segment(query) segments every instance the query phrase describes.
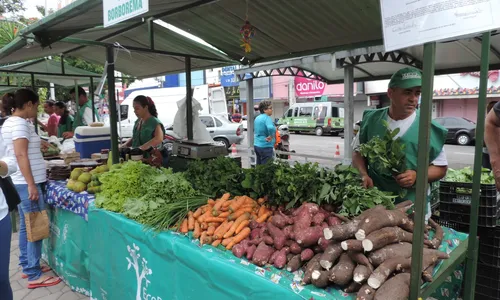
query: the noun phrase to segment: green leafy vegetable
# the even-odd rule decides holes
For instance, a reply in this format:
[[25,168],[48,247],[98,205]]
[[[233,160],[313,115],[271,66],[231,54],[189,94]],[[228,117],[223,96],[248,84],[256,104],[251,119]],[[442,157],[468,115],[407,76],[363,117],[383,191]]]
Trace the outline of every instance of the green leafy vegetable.
[[[399,127],[391,131],[388,124],[384,119],[384,125],[387,129],[385,135],[381,137],[376,136],[367,142],[359,146],[359,151],[361,155],[367,159],[370,168],[382,176],[391,178],[400,174],[406,171],[406,165],[405,144],[403,144],[400,137],[395,138],[400,131]],[[406,195],[406,189],[401,188],[399,196],[402,198]]]
[[[456,170],[449,168],[446,176],[443,181],[451,182],[472,183],[473,179],[473,171],[471,167],[466,167],[460,170]],[[495,184],[495,179],[492,172],[489,169],[483,168],[481,172],[481,184]]]

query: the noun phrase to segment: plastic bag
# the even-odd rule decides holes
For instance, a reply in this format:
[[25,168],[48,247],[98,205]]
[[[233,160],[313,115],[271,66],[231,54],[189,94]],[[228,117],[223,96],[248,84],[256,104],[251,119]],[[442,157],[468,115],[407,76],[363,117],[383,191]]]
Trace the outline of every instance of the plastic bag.
[[[199,117],[199,113],[202,109],[201,104],[197,100],[193,98],[192,100],[193,112],[193,141],[196,141],[198,143],[212,143],[214,142],[211,136],[208,132],[206,127],[201,121]],[[181,139],[187,139],[187,133],[186,104],[186,98],[177,101],[178,110],[175,116],[173,125],[173,129],[174,133],[181,137]]]
[[57,136],[52,136],[48,138],[48,142],[52,144],[57,146],[59,149],[61,154],[66,154],[71,153],[75,151],[75,147],[74,140],[72,139],[67,139],[63,141],[63,143],[60,142],[62,141],[61,139],[56,137]]

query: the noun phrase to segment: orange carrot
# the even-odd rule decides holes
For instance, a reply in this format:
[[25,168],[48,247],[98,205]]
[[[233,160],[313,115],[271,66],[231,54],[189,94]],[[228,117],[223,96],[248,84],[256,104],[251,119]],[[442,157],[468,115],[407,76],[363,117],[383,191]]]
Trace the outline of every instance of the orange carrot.
[[221,208],[227,208],[235,201],[234,199],[237,199],[235,198],[231,200],[229,200],[225,201],[221,206]]
[[228,216],[229,221],[230,220],[234,220],[241,216],[242,215],[246,213],[250,213],[254,210],[251,208],[242,208]]
[[230,198],[230,193],[225,193],[221,198],[221,200],[225,201],[224,202],[229,200]]
[[226,219],[225,218],[213,217],[206,217],[208,218],[204,219],[204,222],[210,223],[211,222],[223,223]]
[[203,231],[200,237],[200,244],[203,245],[205,240],[206,240],[207,234],[207,232],[205,231]]
[[223,227],[220,231],[215,234],[214,233],[214,238],[219,239],[223,238],[223,237],[227,231],[231,228],[234,223],[234,221],[229,221],[231,222],[226,223],[225,227]]
[[203,244],[211,244],[213,241],[213,237],[208,235],[209,234],[207,234],[204,239],[203,242]]
[[216,228],[213,226],[209,226],[207,230],[207,235],[212,236],[214,233]]
[[226,226],[229,221],[227,220],[225,221],[217,227],[214,233],[214,237],[215,236]]
[[265,203],[266,202],[265,198],[259,198],[257,201],[258,204],[261,205]]
[[182,221],[180,232],[183,233],[187,233],[189,231],[188,228],[188,219],[186,219],[188,218],[184,219],[183,223]]
[[263,215],[266,211],[266,207],[264,206],[260,206],[260,207],[257,214],[259,217]]
[[207,204],[212,205],[212,206],[215,205],[215,201],[212,199],[208,199],[207,202]]
[[227,238],[223,240],[222,240],[221,244],[224,246],[227,246],[233,239],[233,237],[229,237],[231,238]]
[[221,218],[226,218],[231,214],[229,213],[231,212],[228,211],[220,213],[218,217]]
[[238,199],[233,201],[233,203],[229,206],[229,210],[230,212],[234,212],[238,210],[243,204],[245,201],[245,197],[243,196],[244,197],[239,197]]
[[257,220],[258,219],[258,215],[252,212],[250,220]]
[[208,224],[204,222],[202,222],[201,224],[200,222],[200,227],[202,230],[206,230],[208,228]]
[[193,216],[196,220],[200,215],[201,217],[202,211],[201,206],[200,208],[198,208],[193,214]]
[[194,216],[193,212],[189,211],[191,212],[188,212],[188,230],[190,231],[194,230],[194,224],[195,220],[193,214]]
[[223,240],[220,239],[216,239],[218,240],[214,240],[212,244],[213,247],[217,247],[221,242]]
[[200,236],[201,232],[200,223],[197,221],[195,221],[194,231],[193,234],[193,238],[198,239]]
[[248,220],[244,220],[244,221],[240,223],[240,224],[236,230],[235,233],[238,234],[246,227],[249,225],[250,221]]
[[234,246],[234,245],[239,243],[250,235],[251,231],[249,227],[245,227],[241,232],[234,237],[230,243],[226,245],[226,249],[229,250]]
[[202,206],[201,208],[202,214],[204,214],[208,211],[212,209],[213,205],[207,205],[209,204]]
[[210,209],[206,211],[203,215],[198,218],[199,223],[200,222],[204,222],[206,218],[213,216],[211,215],[212,211]]
[[244,221],[249,219],[250,215],[249,213],[245,213],[238,217],[238,218],[231,227],[226,233],[226,234],[222,237],[227,238],[233,235],[240,224]]
[[269,212],[267,212],[261,216],[256,220],[258,223],[262,223],[262,222],[266,221],[266,220],[270,215],[271,217],[271,212],[267,211]]

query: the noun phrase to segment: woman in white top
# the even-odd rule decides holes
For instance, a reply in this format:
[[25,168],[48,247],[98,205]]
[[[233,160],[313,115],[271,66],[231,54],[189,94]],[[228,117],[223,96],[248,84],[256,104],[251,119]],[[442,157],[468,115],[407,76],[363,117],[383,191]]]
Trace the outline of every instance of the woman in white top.
[[[2,299],[8,300],[12,300],[13,298],[12,290],[10,285],[9,276],[10,252],[12,227],[11,226],[11,222],[8,205],[4,194],[2,190],[0,190],[0,295],[2,295]],[[17,164],[13,153],[5,153],[6,147],[0,134],[0,176],[4,178],[14,173],[17,169]]]
[[26,229],[24,215],[29,212],[38,211],[45,209],[44,196],[42,192],[42,186],[46,181],[46,165],[41,152],[41,139],[37,134],[33,125],[26,120],[37,117],[39,98],[37,94],[29,89],[20,89],[13,93],[5,94],[2,100],[3,111],[9,116],[2,126],[1,133],[8,153],[15,153],[19,170],[10,176],[22,201],[18,206],[20,218],[19,243],[20,254],[19,258],[24,277],[28,278],[28,289],[57,285],[61,279],[41,274],[50,268],[41,269],[40,264],[42,241],[32,242],[27,242]]

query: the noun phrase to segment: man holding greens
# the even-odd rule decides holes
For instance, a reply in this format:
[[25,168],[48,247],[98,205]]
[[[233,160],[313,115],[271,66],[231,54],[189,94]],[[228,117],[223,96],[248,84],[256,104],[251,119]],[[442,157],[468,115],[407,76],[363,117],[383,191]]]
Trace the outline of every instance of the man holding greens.
[[[360,130],[354,141],[353,165],[358,169],[362,177],[363,185],[366,188],[376,187],[383,191],[391,192],[397,196],[402,189],[406,191],[404,198],[397,197],[396,202],[407,200],[415,201],[415,189],[418,151],[428,151],[430,164],[428,168],[428,182],[438,181],[446,175],[448,163],[443,146],[448,131],[435,122],[431,122],[430,149],[419,149],[418,141],[419,113],[417,107],[421,91],[422,80],[420,70],[408,67],[399,70],[391,77],[387,93],[391,101],[390,106],[385,108],[364,111]],[[404,144],[405,170],[399,173],[393,172],[390,176],[378,173],[373,166],[376,158],[369,159],[360,155],[359,146],[366,143],[375,137],[383,137],[387,132],[388,128],[392,131],[399,128],[399,132],[393,138]],[[430,217],[430,188],[427,199],[428,205],[426,218]],[[385,121],[388,126],[384,125]]]

